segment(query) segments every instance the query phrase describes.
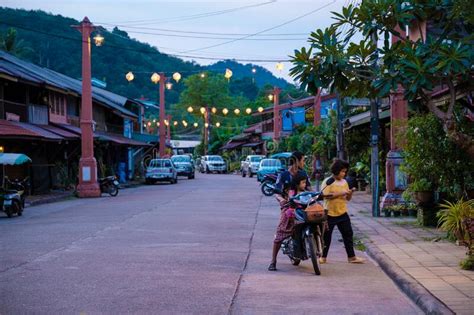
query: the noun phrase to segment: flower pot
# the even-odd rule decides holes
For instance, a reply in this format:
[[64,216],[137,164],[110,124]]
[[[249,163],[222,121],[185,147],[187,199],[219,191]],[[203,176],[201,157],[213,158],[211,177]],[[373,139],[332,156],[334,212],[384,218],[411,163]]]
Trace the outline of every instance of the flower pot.
[[424,204],[428,204],[433,202],[434,200],[434,196],[433,191],[420,191],[418,192],[414,192],[415,199],[417,203],[417,205]]

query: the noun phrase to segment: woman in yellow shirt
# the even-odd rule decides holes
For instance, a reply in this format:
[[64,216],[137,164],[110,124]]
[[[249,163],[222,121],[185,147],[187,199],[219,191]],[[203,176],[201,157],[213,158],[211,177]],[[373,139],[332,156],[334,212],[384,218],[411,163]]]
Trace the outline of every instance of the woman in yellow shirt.
[[331,197],[326,197],[324,201],[324,206],[328,211],[328,229],[326,229],[324,236],[324,248],[322,257],[320,259],[320,263],[327,263],[327,256],[331,242],[332,234],[334,227],[337,226],[342,236],[349,263],[364,263],[363,259],[355,255],[353,244],[353,233],[350,218],[347,212],[347,201],[351,200],[353,191],[349,187],[347,181],[343,178],[345,177],[350,164],[342,160],[336,159],[331,166],[332,177],[336,180],[333,184],[327,186],[326,183],[329,178],[326,178],[323,182],[321,189],[322,191],[324,188],[324,195],[331,195]]

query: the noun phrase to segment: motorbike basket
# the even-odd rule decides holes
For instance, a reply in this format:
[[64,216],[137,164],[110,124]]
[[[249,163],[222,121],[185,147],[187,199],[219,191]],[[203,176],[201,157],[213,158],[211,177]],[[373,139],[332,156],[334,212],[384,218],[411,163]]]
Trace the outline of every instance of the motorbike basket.
[[307,207],[306,209],[302,209],[300,208],[295,210],[295,216],[296,220],[305,222],[306,223],[320,223],[328,219],[327,218],[327,217],[322,206],[321,205],[316,203]]

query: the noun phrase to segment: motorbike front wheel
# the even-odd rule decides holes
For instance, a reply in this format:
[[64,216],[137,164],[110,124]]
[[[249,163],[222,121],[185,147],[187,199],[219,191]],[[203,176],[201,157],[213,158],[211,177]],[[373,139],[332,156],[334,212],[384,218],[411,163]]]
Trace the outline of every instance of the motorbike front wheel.
[[321,275],[320,263],[319,258],[317,254],[317,243],[315,237],[315,235],[311,234],[309,236],[305,236],[306,251],[307,251],[308,256],[310,256],[314,271],[316,275]]
[[297,258],[290,257],[290,262],[291,260],[292,265],[297,266],[300,264],[301,260]]
[[117,186],[112,184],[111,186],[110,184],[109,191],[109,195],[113,197],[117,196],[119,191],[118,187]]
[[266,196],[272,196],[274,193],[274,189],[271,187],[269,182],[267,181],[266,181],[262,183],[261,188],[262,193]]

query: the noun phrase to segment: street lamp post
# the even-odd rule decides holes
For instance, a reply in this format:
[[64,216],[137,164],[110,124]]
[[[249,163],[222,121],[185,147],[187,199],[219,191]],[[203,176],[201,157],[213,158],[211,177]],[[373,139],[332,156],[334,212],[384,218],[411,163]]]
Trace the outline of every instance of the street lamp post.
[[82,33],[82,85],[81,108],[81,117],[80,121],[81,131],[81,157],[79,163],[79,183],[77,187],[77,192],[79,197],[101,197],[100,188],[97,179],[97,163],[94,157],[93,132],[93,125],[91,83],[91,42],[90,35],[95,28],[86,16],[79,26],[72,26]]
[[165,88],[166,78],[164,74],[165,73],[160,73],[160,84],[159,88],[160,94],[160,109],[159,118],[160,122],[159,131],[159,151],[160,157],[164,157],[165,155],[166,143],[166,127],[164,123],[165,117]]
[[276,143],[279,139],[280,135],[280,127],[279,108],[279,96],[281,89],[277,87],[274,87],[273,92],[273,101],[274,105],[273,109],[274,119],[274,140]]

